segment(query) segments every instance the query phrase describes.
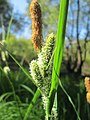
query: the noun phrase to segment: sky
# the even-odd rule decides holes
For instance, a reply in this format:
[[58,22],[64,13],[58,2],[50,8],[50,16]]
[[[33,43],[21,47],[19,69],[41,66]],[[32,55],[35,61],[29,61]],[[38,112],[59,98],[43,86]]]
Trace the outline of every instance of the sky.
[[[25,1],[27,0],[11,0],[9,1],[13,4],[14,12],[16,12],[24,14],[26,13],[26,9],[28,5],[29,4]],[[30,26],[28,27],[24,27],[22,35],[20,34],[17,35],[16,33],[17,37],[19,37],[21,36],[27,39],[29,39],[31,37],[31,33]],[[84,37],[85,31],[86,33],[85,29],[82,29],[80,36]],[[26,17],[26,16],[25,15],[25,17]]]
[[[26,9],[28,5],[26,1],[27,0],[10,0],[11,4],[13,5],[14,11],[15,12],[22,13],[20,14],[25,14],[26,13]],[[23,36],[21,37],[23,37],[27,39],[28,39],[32,36],[31,35],[30,27],[26,28],[28,27],[24,27],[23,33],[17,34],[16,33],[17,37]]]
[[18,11],[17,10],[21,13],[25,13],[26,8],[28,4],[27,4],[26,0],[10,0],[11,2],[14,6],[14,11]]

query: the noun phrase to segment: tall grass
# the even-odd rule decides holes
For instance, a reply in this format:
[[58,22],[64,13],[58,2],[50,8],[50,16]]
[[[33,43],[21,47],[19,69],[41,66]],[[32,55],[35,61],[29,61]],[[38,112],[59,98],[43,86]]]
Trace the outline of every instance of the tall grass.
[[35,93],[33,98],[28,108],[24,117],[24,120],[28,120],[28,118],[33,107],[40,95],[40,92],[38,88],[36,92],[37,93]]

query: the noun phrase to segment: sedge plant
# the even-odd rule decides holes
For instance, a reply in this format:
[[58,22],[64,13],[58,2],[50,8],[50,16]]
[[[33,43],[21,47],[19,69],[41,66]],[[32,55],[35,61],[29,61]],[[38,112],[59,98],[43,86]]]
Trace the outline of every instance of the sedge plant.
[[[46,120],[50,120],[53,119],[57,120],[57,110],[55,102],[57,100],[53,100],[55,99],[55,95],[57,91],[58,85],[60,85],[62,89],[68,98],[74,109],[77,115],[77,118],[80,120],[80,118],[71,98],[65,90],[62,85],[60,81],[59,80],[60,69],[61,65],[63,52],[64,44],[65,34],[66,24],[68,9],[69,0],[61,0],[60,3],[60,9],[59,18],[57,34],[55,47],[54,48],[55,39],[53,34],[50,34],[46,40],[46,42],[44,46],[43,45],[40,54],[39,52],[38,58],[37,60],[33,60],[30,64],[30,72],[33,79],[36,85],[41,92],[42,98],[43,104],[44,102],[44,107],[46,114]],[[53,50],[55,52],[54,56],[54,62],[53,64],[52,58],[53,54]],[[37,3],[37,0],[36,1]],[[55,51],[54,50],[55,48]]]
[[48,99],[47,110],[46,108],[47,114],[47,120],[50,120],[51,116],[51,112],[53,107],[56,91],[57,92],[58,85],[60,85],[61,88],[68,98],[68,99],[72,106],[77,116],[77,119],[80,120],[81,120],[81,119],[77,110],[76,109],[76,108],[71,98],[67,92],[64,88],[61,82],[60,77],[60,72],[62,59],[63,53],[64,44],[65,36],[66,25],[67,17],[68,10],[69,0],[61,0],[60,2],[60,6],[59,19],[58,24],[57,37],[55,49],[54,61],[52,75],[52,80],[51,87]]
[[47,109],[47,113],[48,119],[49,119],[53,105],[54,100],[56,91],[57,91],[58,83],[59,83],[58,81],[58,77],[60,73],[60,69],[62,60],[63,50],[64,46],[65,32],[66,28],[66,24],[68,9],[69,0],[61,0],[60,3],[60,9],[59,16],[58,27],[57,34],[56,47],[55,45],[56,49],[55,47],[56,51],[55,49],[54,61],[52,75],[52,82],[49,96]]
[[[43,105],[45,110],[46,116],[46,120],[56,120],[58,119],[57,114],[57,110],[56,99],[55,95],[57,91],[58,85],[60,85],[64,92],[67,96],[74,109],[77,114],[79,120],[81,120],[80,119],[76,110],[75,106],[72,101],[70,97],[63,87],[60,81],[59,80],[60,69],[61,65],[63,52],[65,35],[66,24],[68,8],[69,0],[61,0],[60,3],[60,8],[59,19],[58,24],[57,37],[52,33],[47,36],[46,41],[43,45],[41,45],[42,35],[41,33],[42,31],[40,27],[41,19],[41,15],[40,6],[38,6],[38,4],[37,0],[31,0],[34,1],[34,10],[37,9],[39,9],[39,16],[38,18],[36,11],[38,11],[38,10],[35,11],[31,10],[33,14],[31,15],[36,15],[31,18],[33,18],[33,24],[32,28],[36,25],[34,30],[32,31],[34,32],[32,37],[33,39],[34,47],[40,49],[39,51],[38,58],[35,60],[31,61],[30,66],[30,76],[28,73],[19,63],[5,47],[1,44],[1,45],[8,53],[11,57],[22,70],[26,75],[37,87],[36,93],[35,93],[31,102],[29,106],[25,115],[24,120],[28,120],[29,116],[34,104],[35,104],[41,93],[42,97]],[[40,17],[39,26],[37,25],[39,19]],[[53,55],[54,57],[54,63],[53,60]],[[35,33],[35,30],[39,30],[37,31]],[[39,28],[39,29],[37,28],[38,26]],[[40,37],[39,35],[40,32]],[[35,21],[35,25],[34,23]],[[39,39],[39,43],[38,41]],[[36,33],[38,34],[35,34]],[[37,46],[38,45],[40,46]]]
[[[48,69],[46,69],[49,62],[51,58],[53,52],[55,40],[53,39],[55,39],[53,34],[50,34],[47,39],[45,46],[42,46],[41,52],[39,53],[38,58],[37,60],[33,60],[30,64],[30,69],[31,75],[36,85],[37,85],[41,92],[45,110],[46,112],[46,120],[49,120],[53,111],[53,106],[54,102],[55,94],[57,90],[58,84],[58,80],[57,73],[59,77],[60,72],[60,68],[62,59],[62,56],[64,44],[65,32],[67,16],[68,6],[69,0],[64,0],[66,1],[61,0],[60,9],[59,19],[58,28],[57,38],[56,43],[55,50],[54,61],[54,65],[53,63],[52,65],[52,60]],[[38,7],[36,5],[38,4],[37,1],[33,0],[32,2],[34,7],[38,9]],[[33,17],[32,21],[36,22],[33,20],[36,14],[36,13],[33,12]],[[57,119],[56,115],[55,114],[54,119]],[[55,111],[56,111],[54,108],[54,113],[57,114]],[[36,10],[31,7],[32,8],[31,10]],[[53,65],[53,69],[51,66]]]
[[[65,0],[65,1],[62,0],[60,6],[60,13],[59,18],[58,31],[55,51],[54,60],[54,66],[52,61],[51,61],[50,65],[47,70],[47,66],[50,60],[51,60],[51,55],[52,57],[55,42],[55,38],[53,34],[50,34],[48,37],[44,46],[43,45],[40,54],[39,52],[38,58],[37,60],[33,60],[30,64],[30,72],[33,79],[36,85],[40,90],[42,95],[42,99],[44,104],[44,108],[46,113],[46,120],[49,120],[50,118],[55,119],[57,119],[57,113],[55,108],[53,112],[53,107],[54,101],[56,90],[57,92],[58,82],[58,78],[56,74],[56,72],[59,76],[61,63],[62,59],[62,56],[64,44],[65,33],[66,23],[68,7],[68,4],[69,0]],[[33,12],[39,8],[37,0],[33,0],[31,4],[31,12],[33,15],[31,13],[32,18],[32,28],[39,28],[40,24],[39,26],[34,26],[35,22],[37,22],[39,16],[37,17],[35,17],[39,14],[35,14],[38,12]],[[37,38],[35,41],[34,39],[34,43],[39,40]],[[32,30],[37,33],[37,30]],[[51,114],[55,114],[54,115],[52,118]],[[53,69],[52,67],[53,64]],[[52,82],[51,80],[52,77]],[[38,11],[40,11],[39,9]],[[39,43],[38,41],[37,43]]]

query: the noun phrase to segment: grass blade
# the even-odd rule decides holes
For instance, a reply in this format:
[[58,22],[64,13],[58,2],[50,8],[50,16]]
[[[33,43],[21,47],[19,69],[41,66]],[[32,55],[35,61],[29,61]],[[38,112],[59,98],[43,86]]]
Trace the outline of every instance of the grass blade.
[[13,20],[13,12],[11,18],[12,19],[10,19],[8,28],[7,32],[6,41],[8,41],[10,32],[10,28]]
[[40,96],[40,91],[41,90],[37,89],[36,93],[35,93],[33,98],[29,106],[25,115],[24,120],[28,120],[29,115],[33,107],[37,100]]
[[21,88],[22,87],[28,91],[33,95],[34,95],[34,91],[33,93],[32,89],[25,85],[21,84]]
[[76,108],[71,98],[67,92],[64,88],[61,82],[61,80],[59,80],[59,84],[63,91],[66,95],[67,96],[69,101],[73,107],[74,110],[77,116],[78,120],[82,120],[81,119],[77,110],[76,109]]
[[[60,3],[60,10],[59,17],[58,28],[57,35],[56,48],[54,58],[54,62],[52,76],[52,82],[50,91],[48,104],[47,109],[47,114],[50,118],[51,111],[53,104],[55,96],[55,92],[57,91],[58,83],[58,78],[56,74],[57,72],[58,76],[59,76],[60,72],[60,70],[62,59],[63,50],[64,44],[65,34],[66,24],[67,16],[68,8],[69,0],[61,0]],[[56,72],[55,74],[55,70]]]

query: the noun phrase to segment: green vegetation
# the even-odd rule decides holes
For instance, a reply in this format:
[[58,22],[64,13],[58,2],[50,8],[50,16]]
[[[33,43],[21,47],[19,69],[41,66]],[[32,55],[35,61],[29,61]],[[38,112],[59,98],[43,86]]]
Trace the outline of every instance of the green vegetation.
[[[89,6],[88,1],[86,1],[87,5],[82,2],[81,4],[79,0],[75,1],[77,7],[74,11],[74,2],[67,0],[60,0],[60,14],[59,11],[59,3],[48,0],[45,1],[39,0],[42,8],[42,17],[44,25],[43,29],[44,39],[41,50],[38,52],[34,50],[31,39],[19,38],[18,38],[11,32],[14,25],[15,16],[11,17],[11,11],[10,14],[9,19],[4,16],[3,20],[1,17],[0,32],[1,36],[0,45],[0,120],[69,120],[90,120],[90,106],[86,100],[86,96],[84,84],[84,76],[90,76],[90,48],[89,33],[88,10],[83,14],[82,19],[87,14],[86,18],[87,22],[85,28],[87,28],[87,32],[86,37],[82,39],[78,36],[80,24],[79,25],[80,19],[80,9],[82,13],[82,5]],[[74,25],[76,19],[76,37],[75,39],[72,33],[67,35],[67,30],[66,25],[71,24],[72,28],[72,32]],[[73,11],[77,13],[76,18],[73,23],[70,15],[69,5]],[[6,0],[5,2],[1,1],[2,6],[0,4],[0,11],[4,4],[9,6],[9,12],[12,8]],[[17,25],[21,23],[18,21],[15,25],[17,29],[18,29]],[[69,25],[68,29],[69,29],[68,34],[69,33],[71,29]],[[48,34],[52,31],[56,34]],[[9,14],[6,9],[5,13]],[[58,17],[58,26],[56,26],[57,22]],[[6,22],[6,26],[4,25],[4,21]],[[56,28],[57,30],[57,36],[56,33]],[[57,10],[58,7],[58,12]]]
[[18,58],[23,59],[28,63],[33,59],[35,59],[37,55],[36,54],[32,45],[32,44],[31,40],[26,40],[23,38],[16,39],[15,36],[11,35],[13,36],[10,36],[8,41],[7,42],[7,48],[12,54]]

